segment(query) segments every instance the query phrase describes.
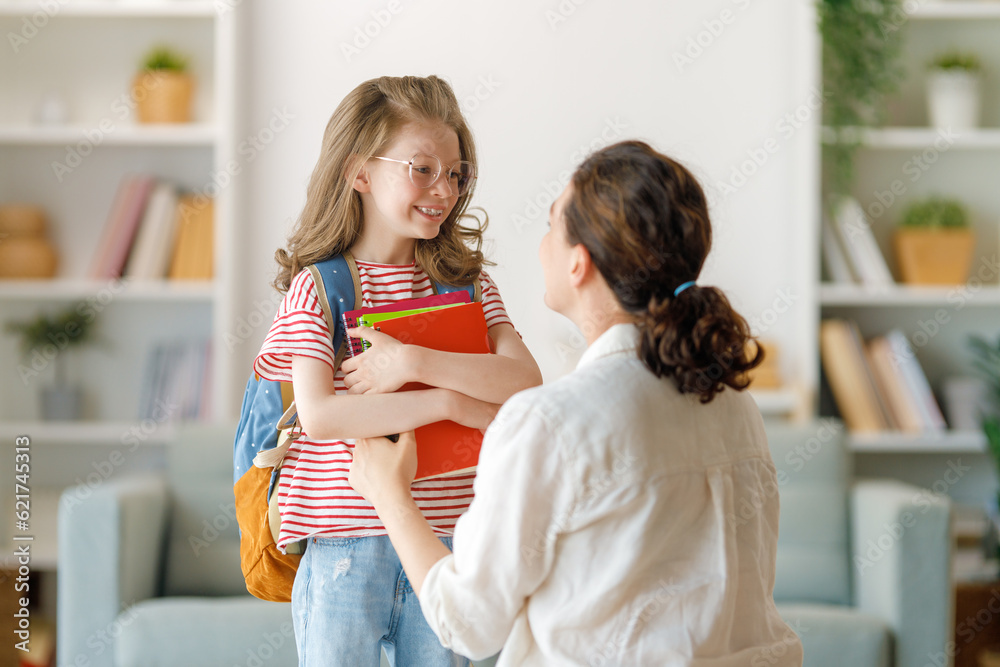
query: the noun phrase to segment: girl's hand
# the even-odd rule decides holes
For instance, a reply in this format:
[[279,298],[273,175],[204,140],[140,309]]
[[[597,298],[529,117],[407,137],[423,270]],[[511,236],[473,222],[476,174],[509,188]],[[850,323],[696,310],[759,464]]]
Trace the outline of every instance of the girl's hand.
[[410,365],[407,346],[388,335],[367,327],[359,327],[346,330],[351,338],[365,338],[371,345],[363,354],[345,359],[340,366],[345,372],[345,380],[349,394],[384,393],[394,392],[409,381]]
[[452,396],[451,406],[449,410],[451,420],[468,427],[475,428],[485,431],[495,417],[501,405],[478,400],[457,392],[450,392]]
[[416,472],[417,462],[415,436],[413,430],[400,434],[399,440],[395,443],[384,437],[358,439],[353,449],[353,459],[349,469],[349,484],[377,509],[396,495],[404,494],[410,498],[410,488]]

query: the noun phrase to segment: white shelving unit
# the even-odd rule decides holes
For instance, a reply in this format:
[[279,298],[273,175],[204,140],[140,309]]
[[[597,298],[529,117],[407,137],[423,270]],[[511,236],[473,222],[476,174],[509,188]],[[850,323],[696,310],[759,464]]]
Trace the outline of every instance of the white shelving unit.
[[[91,0],[53,5],[27,0],[0,1],[0,25],[4,34],[27,35],[14,54],[0,63],[4,81],[10,82],[0,103],[0,201],[29,201],[47,209],[51,235],[61,259],[58,277],[47,281],[0,281],[0,321],[27,319],[39,311],[85,304],[97,311],[100,344],[66,356],[89,396],[86,421],[75,425],[80,439],[99,439],[106,423],[121,423],[138,417],[137,401],[146,358],[155,343],[193,335],[219,342],[232,321],[233,267],[228,250],[233,247],[232,194],[212,180],[234,157],[234,12],[207,0]],[[95,281],[85,277],[121,177],[128,172],[148,173],[188,191],[214,198],[215,278],[208,282],[152,281],[141,282]],[[146,51],[164,43],[189,56],[196,87],[193,123],[180,125],[144,125],[137,123],[128,94],[130,81]],[[0,407],[0,422],[13,419],[37,432],[48,427],[38,421],[37,389],[47,378],[33,378],[31,387],[22,383],[12,364],[1,369],[5,409]],[[232,355],[215,353],[211,369],[213,418],[230,417],[238,403],[232,392]],[[33,123],[33,110],[44,94],[55,91],[65,100],[70,116],[66,125],[50,126]],[[0,350],[6,358],[18,358],[12,335],[0,335]],[[70,173],[56,174],[51,164],[65,162],[71,153],[81,157]]]
[[[995,338],[1000,332],[1000,272],[995,269],[1000,247],[1000,193],[995,186],[995,175],[1000,168],[1000,102],[996,82],[1000,72],[1000,43],[994,37],[1000,26],[1000,2],[924,2],[907,7],[906,20],[898,25],[904,37],[903,61],[907,74],[899,92],[889,102],[889,124],[883,128],[844,129],[839,136],[830,128],[821,128],[820,137],[825,144],[844,139],[861,143],[855,159],[856,175],[852,194],[872,218],[872,211],[885,213],[871,219],[873,233],[893,271],[892,231],[908,203],[933,195],[953,197],[965,203],[978,238],[970,283],[952,287],[928,287],[899,284],[886,288],[871,288],[850,284],[820,283],[817,290],[820,318],[839,317],[855,320],[866,339],[896,327],[906,333],[942,404],[941,386],[946,377],[972,373],[965,341],[972,332]],[[940,434],[908,434],[896,432],[850,435],[850,446],[856,454],[856,473],[862,476],[890,474],[925,485],[937,475],[945,457],[958,454],[981,455],[986,452],[985,437],[979,432],[950,431]],[[956,130],[928,127],[924,89],[924,70],[935,54],[956,49],[978,53],[986,75],[981,128]],[[968,497],[992,493],[991,488],[955,489]],[[984,484],[985,473],[970,476],[978,480],[968,484]]]
[[[50,235],[61,263],[56,279],[33,281],[0,280],[0,452],[5,471],[13,460],[15,437],[27,434],[31,440],[31,495],[32,571],[47,576],[57,568],[56,519],[61,489],[92,477],[99,467],[124,475],[126,468],[162,465],[163,449],[174,433],[170,423],[146,423],[139,419],[139,398],[150,354],[156,344],[186,338],[212,340],[210,373],[212,419],[230,418],[240,406],[233,394],[233,355],[227,354],[222,340],[234,321],[234,229],[232,191],[214,181],[235,160],[235,15],[240,9],[227,6],[224,12],[211,0],[85,0],[45,4],[33,0],[0,0],[0,33],[20,35],[27,25],[26,40],[0,60],[0,78],[5,84],[0,100],[0,202],[31,202],[47,211]],[[85,278],[123,174],[143,172],[214,200],[214,278],[209,281],[102,281]],[[38,376],[22,381],[16,337],[3,331],[4,324],[67,308],[89,308],[97,314],[96,343],[66,355],[71,378],[85,388],[85,412],[83,421],[46,423],[40,419],[39,390],[51,381],[51,369],[43,369]],[[173,126],[150,126],[137,124],[127,91],[146,51],[163,43],[187,55],[196,84],[193,123]],[[9,566],[13,547],[13,479],[0,479],[0,545],[5,545],[0,564]],[[34,110],[43,96],[56,91],[65,101],[70,115],[65,125],[47,127],[33,122]],[[68,172],[58,175],[52,166],[74,152],[83,159]],[[53,602],[43,601],[44,614],[54,615]]]

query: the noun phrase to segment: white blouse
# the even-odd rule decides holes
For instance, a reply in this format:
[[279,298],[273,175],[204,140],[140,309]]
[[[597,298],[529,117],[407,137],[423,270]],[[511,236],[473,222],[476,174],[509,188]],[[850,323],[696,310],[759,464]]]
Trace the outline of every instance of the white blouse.
[[772,597],[778,524],[777,484],[759,411],[750,395],[727,389],[705,406],[693,394],[680,394],[671,379],[657,379],[635,355],[639,332],[633,325],[616,325],[589,346],[574,372],[555,382],[517,394],[506,403],[487,432],[480,458],[473,503],[456,525],[452,554],[436,563],[426,577],[419,599],[425,616],[444,646],[475,660],[503,649],[497,666],[514,665],[669,665],[781,667],[802,664],[800,640],[778,615]]

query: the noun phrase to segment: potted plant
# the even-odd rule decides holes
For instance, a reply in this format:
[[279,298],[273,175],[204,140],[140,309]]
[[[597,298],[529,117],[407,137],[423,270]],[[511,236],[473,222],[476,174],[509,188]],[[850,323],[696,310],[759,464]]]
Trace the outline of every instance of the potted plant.
[[[980,416],[980,423],[986,438],[987,450],[991,456],[997,471],[1000,476],[1000,336],[994,344],[983,336],[973,335],[968,338],[968,345],[974,356],[973,364],[977,372],[985,382],[987,389],[987,407]],[[997,509],[1000,505],[1000,490],[998,490],[991,512],[994,527],[1000,519]],[[997,546],[995,541],[989,545],[991,552],[996,553]],[[1000,534],[994,531],[994,539]]]
[[64,356],[67,351],[91,340],[95,318],[92,314],[82,314],[74,308],[52,315],[41,314],[29,321],[8,323],[7,330],[21,335],[21,350],[29,365],[19,366],[19,375],[26,384],[50,365],[54,366],[55,384],[42,389],[42,415],[44,420],[71,420],[80,418],[82,402],[82,390],[77,386],[72,386],[67,382]]
[[824,140],[823,151],[828,193],[833,196],[848,195],[853,177],[853,158],[860,144],[860,138],[852,129],[883,124],[886,116],[885,96],[895,90],[902,78],[903,72],[899,57],[901,50],[901,31],[895,28],[894,18],[902,13],[902,0],[867,0],[860,2],[837,0],[820,0],[817,8],[822,45],[823,123],[829,130],[829,136]]
[[978,57],[974,54],[953,51],[938,55],[931,63],[927,78],[927,99],[930,124],[935,127],[949,127],[955,129],[965,129],[978,127],[981,103],[980,84],[980,65]]
[[157,47],[149,52],[143,62],[142,69],[133,80],[132,89],[132,96],[135,101],[139,121],[143,123],[183,123],[191,121],[191,106],[194,89],[194,78],[188,73],[188,59],[167,47]]
[[949,199],[933,197],[911,204],[905,211],[894,236],[894,247],[903,282],[920,285],[952,285],[965,283],[971,266],[975,237],[969,226],[965,209],[959,202]]

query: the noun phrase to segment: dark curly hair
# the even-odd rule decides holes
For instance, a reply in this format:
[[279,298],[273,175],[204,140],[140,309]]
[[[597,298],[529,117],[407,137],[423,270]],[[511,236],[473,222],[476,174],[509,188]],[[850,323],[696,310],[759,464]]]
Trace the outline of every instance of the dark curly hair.
[[633,316],[641,332],[639,357],[657,377],[672,377],[681,393],[699,393],[702,404],[710,401],[727,386],[740,391],[750,384],[745,374],[763,361],[763,352],[758,345],[748,345],[753,339],[747,321],[733,309],[723,292],[713,286],[693,285],[674,295],[678,286],[697,279],[711,246],[712,233],[704,191],[687,168],[640,141],[622,141],[593,154],[585,160],[572,176],[572,189],[564,212],[569,243],[583,245],[624,310]]

